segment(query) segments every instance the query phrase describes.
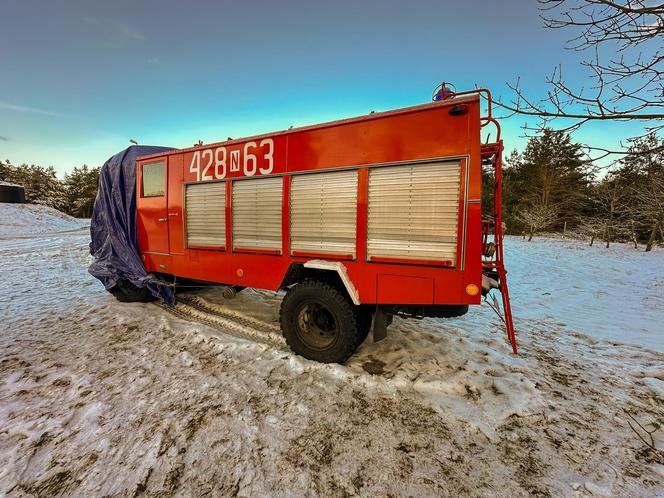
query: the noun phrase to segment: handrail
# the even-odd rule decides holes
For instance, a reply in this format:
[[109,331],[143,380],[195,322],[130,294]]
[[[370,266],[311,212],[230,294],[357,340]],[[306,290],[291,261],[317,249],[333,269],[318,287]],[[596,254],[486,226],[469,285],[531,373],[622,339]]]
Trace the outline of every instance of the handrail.
[[[482,128],[489,124],[494,124],[497,131],[497,136],[495,142],[496,143],[500,142],[501,138],[501,128],[499,123],[493,116],[493,104],[492,95],[489,89],[485,88],[479,88],[475,89],[457,92],[458,91],[452,91],[450,98],[454,98],[456,97],[476,94],[486,99],[487,103],[487,115],[480,118],[480,127]],[[445,83],[441,83],[434,91],[434,96],[438,88],[442,87]]]

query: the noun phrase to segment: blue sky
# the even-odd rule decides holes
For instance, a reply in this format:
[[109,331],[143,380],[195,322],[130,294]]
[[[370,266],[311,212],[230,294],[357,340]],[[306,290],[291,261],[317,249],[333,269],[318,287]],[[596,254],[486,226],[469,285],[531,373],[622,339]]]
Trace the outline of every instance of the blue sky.
[[[200,139],[206,142],[270,131],[422,103],[430,99],[432,88],[441,80],[452,81],[458,89],[486,86],[497,95],[510,96],[505,83],[521,78],[523,88],[535,95],[545,94],[544,79],[558,63],[572,83],[583,84],[588,76],[579,69],[580,54],[564,50],[564,42],[572,33],[543,29],[534,0],[449,2],[445,1],[284,1],[280,2],[70,1],[0,0],[0,159],[55,166],[60,174],[82,164],[99,165],[134,139],[143,144],[188,147]],[[574,138],[593,145],[616,147],[618,140],[638,133],[637,124],[611,124],[586,126]],[[523,149],[523,116],[503,121],[506,149]]]

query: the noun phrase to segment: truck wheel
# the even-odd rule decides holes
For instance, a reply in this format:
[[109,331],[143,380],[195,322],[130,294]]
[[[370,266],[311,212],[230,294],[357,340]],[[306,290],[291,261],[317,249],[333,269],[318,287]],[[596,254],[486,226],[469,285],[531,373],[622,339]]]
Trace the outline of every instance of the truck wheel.
[[352,355],[362,341],[354,307],[347,297],[334,287],[319,281],[307,280],[294,286],[288,291],[281,304],[280,315],[281,328],[287,343],[294,352],[308,359],[326,363],[342,363]]
[[155,300],[155,299],[147,288],[139,288],[126,279],[119,279],[114,287],[110,291],[116,298],[119,302],[150,302]]

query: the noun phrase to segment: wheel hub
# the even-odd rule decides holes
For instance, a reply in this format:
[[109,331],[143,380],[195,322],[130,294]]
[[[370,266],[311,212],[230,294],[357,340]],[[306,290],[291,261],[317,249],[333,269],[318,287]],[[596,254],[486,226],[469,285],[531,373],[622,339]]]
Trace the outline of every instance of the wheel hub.
[[337,332],[337,325],[333,315],[326,307],[315,303],[309,303],[304,305],[298,313],[297,328],[300,339],[314,349],[326,349],[334,342]]

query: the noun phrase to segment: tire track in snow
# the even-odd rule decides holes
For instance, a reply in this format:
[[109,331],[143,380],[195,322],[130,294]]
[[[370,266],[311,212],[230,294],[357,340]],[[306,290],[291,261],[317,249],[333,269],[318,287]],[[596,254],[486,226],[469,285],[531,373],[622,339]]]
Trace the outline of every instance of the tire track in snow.
[[198,296],[180,295],[177,300],[197,309],[225,317],[254,327],[262,330],[268,333],[275,333],[280,336],[282,336],[281,330],[279,326],[264,322],[249,315],[237,311],[229,310],[202,297]]
[[229,312],[200,298],[180,298],[178,303],[172,306],[159,302],[154,304],[176,316],[183,319],[203,324],[230,336],[265,344],[279,350],[289,351],[285,341],[278,328],[258,320],[235,313]]

